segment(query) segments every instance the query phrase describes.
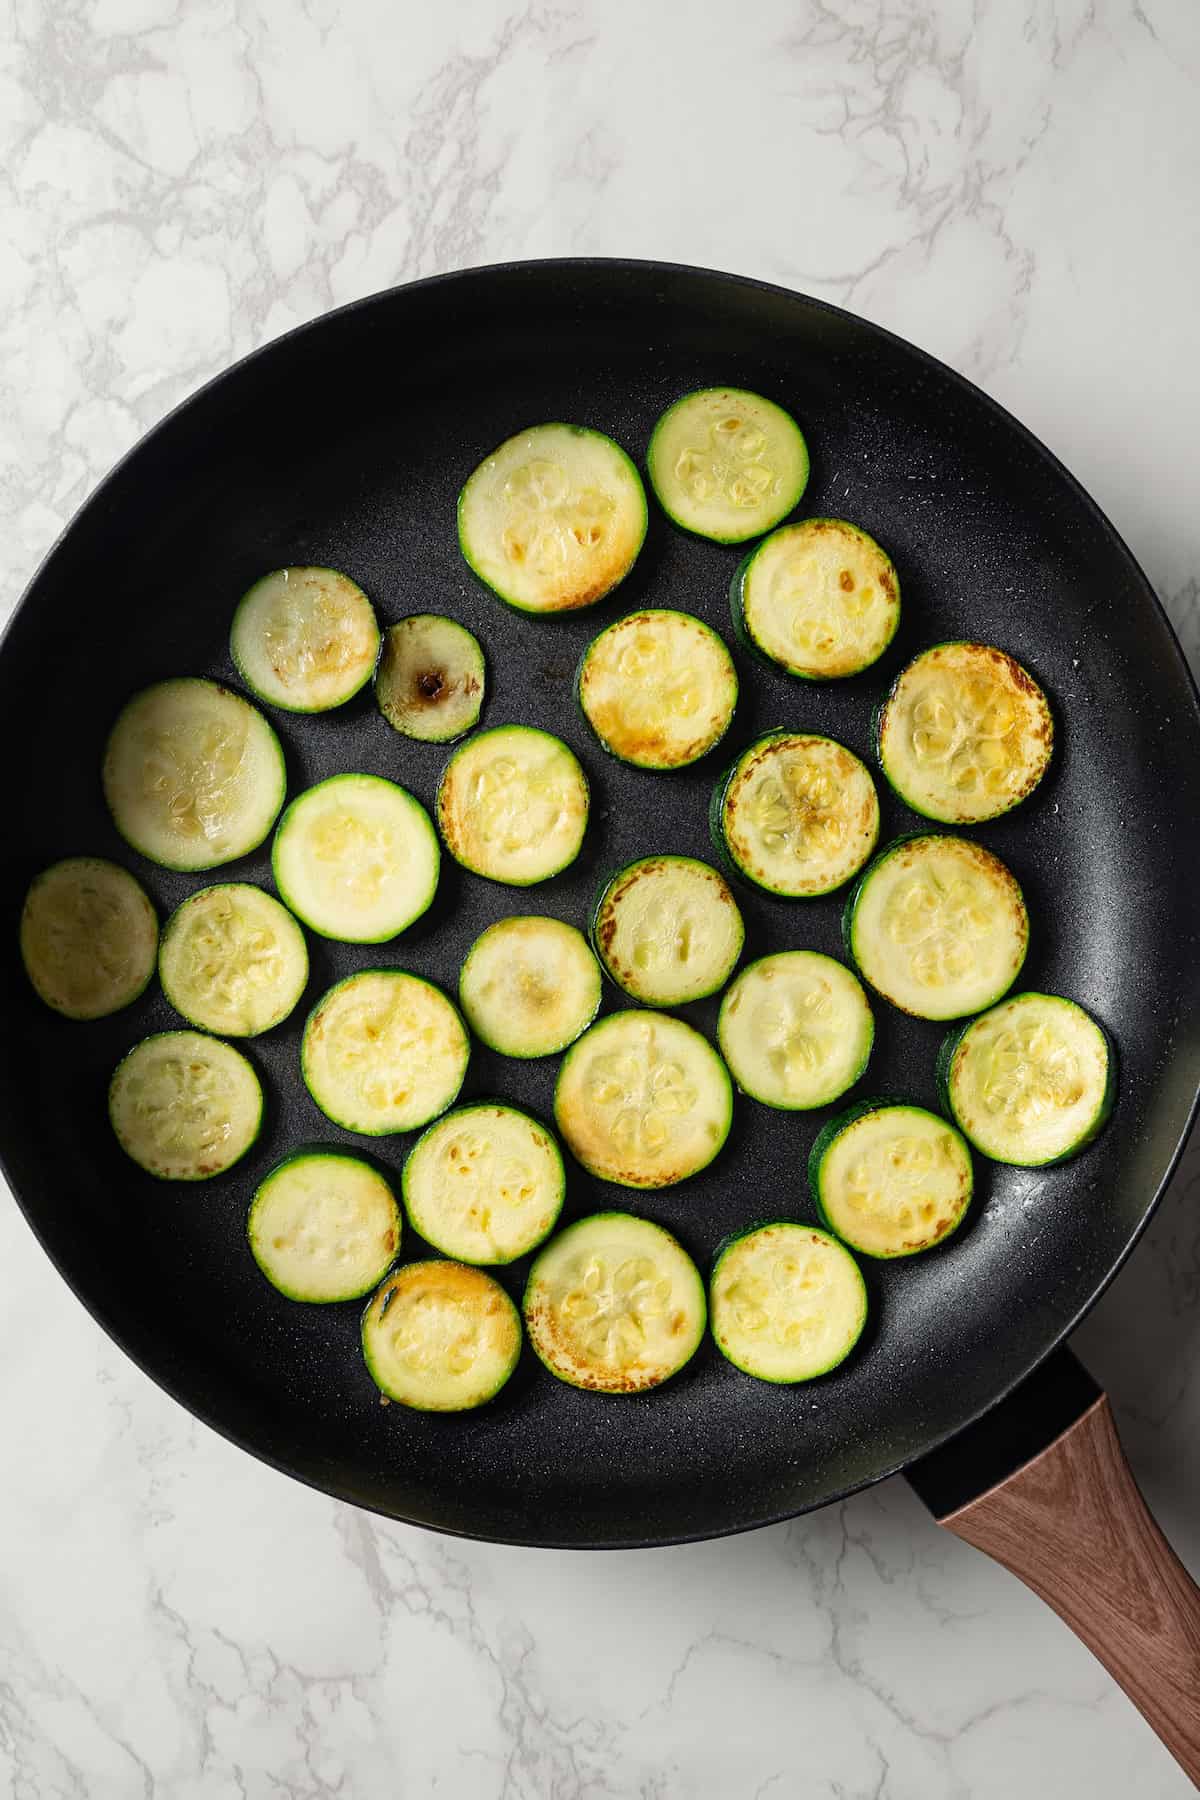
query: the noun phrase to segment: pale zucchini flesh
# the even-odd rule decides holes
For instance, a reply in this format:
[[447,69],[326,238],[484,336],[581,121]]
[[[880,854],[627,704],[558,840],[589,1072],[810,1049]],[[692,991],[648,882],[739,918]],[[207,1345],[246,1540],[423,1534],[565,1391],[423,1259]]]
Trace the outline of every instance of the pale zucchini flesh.
[[196,1027],[225,1036],[256,1036],[281,1023],[295,1008],[308,981],[308,954],[303,934],[289,912],[272,896],[251,884],[229,883],[208,887],[186,899],[166,923],[159,951],[159,970],[163,991],[172,1007]]
[[598,955],[613,981],[630,996],[648,1005],[676,1006],[711,995],[723,988],[739,958],[744,940],[744,923],[728,884],[716,870],[695,859],[678,855],[643,858],[617,871],[604,886],[593,912],[592,931]]
[[579,670],[578,692],[581,708],[603,746],[619,759],[638,767],[661,770],[683,767],[703,756],[719,742],[730,724],[737,701],[738,681],[731,655],[719,636],[700,620],[678,611],[654,610],[632,614],[604,630],[585,651]]
[[416,614],[386,628],[375,684],[376,701],[385,719],[398,733],[424,742],[451,742],[472,729],[479,719],[485,692],[485,667],[482,649],[473,634],[455,621],[439,614]]
[[559,1131],[582,1166],[601,1179],[634,1188],[659,1188],[678,1182],[708,1166],[727,1139],[732,1117],[732,1091],[727,1070],[705,1037],[684,1022],[661,1012],[629,1010],[608,1015],[590,1028],[567,1053],[560,1067],[555,1094],[555,1114]]
[[821,681],[854,676],[878,660],[895,635],[900,615],[899,580],[889,557],[865,531],[841,519],[816,518],[781,527],[752,551],[735,574],[730,592],[735,625],[748,646],[796,677]]
[[578,1038],[594,1018],[601,1002],[602,985],[600,967],[584,936],[575,927],[553,918],[517,915],[487,928],[474,942],[462,966],[459,983],[460,1004],[474,1034],[496,1052],[515,1058],[532,1058],[558,1053]]
[[942,1117],[916,1105],[880,1101],[862,1103],[829,1124],[819,1135],[810,1154],[809,1179],[814,1200],[825,1224],[851,1247],[874,1258],[887,1259],[921,1253],[942,1241],[960,1226],[972,1199],[973,1173],[970,1151],[959,1131]]
[[633,463],[612,439],[584,427],[554,423],[529,428],[500,444],[471,475],[460,494],[458,508],[459,539],[464,557],[475,573],[509,605],[530,613],[559,613],[592,605],[611,591],[631,569],[645,537],[647,511],[644,489]]
[[575,755],[561,739],[535,728],[513,725],[477,733],[453,754],[443,773],[437,796],[437,820],[446,848],[457,861],[472,872],[508,885],[525,886],[546,880],[568,866],[578,855],[587,826],[589,807],[588,783]]
[[332,777],[301,793],[287,808],[276,832],[272,855],[274,882],[290,909],[312,930],[328,938],[357,943],[386,942],[403,931],[428,909],[436,893],[440,864],[440,845],[425,808],[405,789],[379,776],[351,773]]
[[732,983],[723,999],[718,1024],[719,1049],[740,1089],[766,1105],[785,1110],[813,1109],[835,1101],[863,1075],[874,1039],[874,1020],[862,985],[844,965],[819,952],[798,950],[772,954],[747,965]]
[[788,898],[808,898],[826,894],[853,878],[869,857],[878,838],[880,813],[876,788],[863,762],[844,746],[823,736],[779,730],[765,735],[746,749],[716,786],[710,823],[715,844],[745,879],[773,894]]
[[179,871],[199,871],[223,865],[254,850],[269,834],[285,798],[286,774],[282,749],[272,726],[252,704],[217,683],[200,677],[162,681],[134,696],[119,715],[108,740],[103,767],[104,794],[118,831],[132,847],[154,862]]
[[469,1264],[505,1264],[529,1252],[549,1234],[561,1211],[565,1190],[564,1162],[552,1134],[537,1120],[514,1107],[488,1102],[457,1108],[428,1128],[411,1151],[403,1173],[403,1199],[412,1227],[438,1251]]
[[431,1121],[454,1102],[466,1074],[470,1040],[457,1010],[438,988],[418,977],[399,970],[368,970],[349,977],[329,990],[309,1015],[301,1046],[302,1075],[316,1105],[337,1124],[365,1135],[382,1135],[412,1130]]
[[366,1306],[362,1323],[362,1348],[367,1369],[385,1398],[417,1410],[447,1412],[473,1409],[494,1397],[511,1376],[519,1359],[522,1337],[519,1313],[502,1287],[482,1270],[450,1261],[432,1260],[407,1265],[389,1275]]
[[654,428],[647,451],[647,467],[654,492],[667,515],[684,529],[722,543],[742,542],[772,529],[797,505],[807,485],[810,464],[806,442],[794,418],[766,397],[737,388],[715,387],[688,393],[666,410]]
[[231,656],[244,682],[259,698],[282,709],[302,713],[317,713],[343,705],[371,678],[379,652],[380,636],[372,604],[357,583],[338,571],[318,566],[294,566],[277,569],[260,578],[243,597],[235,612],[230,641]]
[[629,1394],[655,1387],[679,1371],[699,1347],[706,1324],[706,1301],[703,1283],[694,1262],[673,1236],[652,1222],[619,1212],[607,1212],[582,1219],[555,1236],[534,1262],[525,1291],[524,1314],[530,1342],[549,1372],[570,1385],[610,1394]]
[[237,1050],[213,1036],[189,1030],[162,1032],[142,1040],[118,1063],[109,1087],[109,1118],[119,1143],[129,1157],[157,1179],[188,1181],[209,1179],[226,1171],[244,1155],[260,1134],[264,1093],[251,1063]]
[[266,1279],[285,1297],[308,1303],[333,1303],[359,1298],[372,1291],[390,1267],[400,1241],[401,1221],[394,1195],[383,1175],[362,1159],[328,1149],[296,1152],[271,1171],[257,1189],[249,1213],[247,1229],[251,1252]]
[[158,942],[158,921],[153,905],[137,880],[121,866],[100,858],[72,857],[55,863],[37,875],[26,893],[19,928],[20,950],[26,973],[41,1001],[70,1020],[84,1021],[102,1018],[131,1004],[144,992],[154,972]]
[[782,1221],[758,1226],[724,1245],[714,1266],[710,1289],[710,1318],[713,1337],[722,1354],[740,1370],[758,1379],[783,1384],[803,1382],[824,1375],[842,1363],[860,1339],[867,1319],[868,1297],[862,1274],[849,1252],[829,1234],[802,1223]]

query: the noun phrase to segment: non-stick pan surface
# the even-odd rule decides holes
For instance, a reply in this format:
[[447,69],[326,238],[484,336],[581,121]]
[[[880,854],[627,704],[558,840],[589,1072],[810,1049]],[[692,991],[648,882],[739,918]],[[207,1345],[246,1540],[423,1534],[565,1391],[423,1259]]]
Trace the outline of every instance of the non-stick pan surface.
[[[144,441],[84,509],[38,575],[0,653],[0,763],[5,779],[0,1146],[13,1189],[58,1268],[108,1331],[175,1397],[249,1450],[327,1491],[393,1516],[479,1537],[569,1545],[634,1544],[729,1532],[811,1508],[893,1470],[960,1428],[1030,1370],[1094,1299],[1140,1230],[1172,1166],[1200,1080],[1200,721],[1184,662],[1149,587],[1113,530],[1063,469],[1015,422],[945,367],[876,328],[813,300],[725,276],[657,265],[577,262],[505,267],[452,276],[378,296],[290,335],[207,387]],[[1056,761],[1033,801],[976,834],[1010,863],[1027,892],[1035,934],[1022,985],[1073,995],[1107,1022],[1120,1048],[1119,1105],[1101,1142],[1064,1168],[1039,1173],[980,1164],[973,1218],[944,1249],[900,1265],[868,1265],[873,1321],[860,1353],[831,1379],[789,1390],[751,1382],[706,1346],[681,1378],[649,1396],[612,1399],[567,1389],[527,1361],[496,1404],[467,1417],[429,1417],[382,1405],[357,1353],[358,1306],[304,1308],[277,1296],[256,1271],[243,1240],[249,1194],[280,1153],[302,1141],[358,1142],[325,1121],[298,1081],[298,1042],[306,1007],[333,980],[363,966],[398,964],[453,987],[465,949],[489,921],[532,909],[582,923],[600,873],[639,854],[668,850],[711,856],[704,822],[714,760],[670,777],[632,771],[604,757],[574,708],[571,673],[590,635],[624,611],[648,603],[693,610],[728,635],[727,587],[738,553],[679,535],[656,511],[634,576],[603,606],[556,622],[518,616],[473,582],[456,548],[455,494],[480,457],[518,427],[552,418],[609,431],[639,460],[655,416],[682,391],[713,382],[758,388],[794,410],[808,431],[815,465],[803,511],[844,515],[879,537],[899,566],[904,604],[902,631],[881,666],[850,682],[805,686],[739,658],[743,700],[720,757],[779,723],[829,733],[870,759],[870,710],[896,669],[921,646],[964,635],[1001,644],[1038,674],[1057,709]],[[592,828],[577,866],[533,892],[496,887],[447,863],[433,914],[382,949],[312,941],[312,987],[291,1022],[248,1047],[269,1091],[269,1124],[256,1150],[230,1176],[200,1187],[154,1183],[122,1156],[105,1122],[108,1073],[132,1041],[175,1022],[158,989],[112,1020],[74,1026],[40,1008],[16,963],[14,927],[25,882],[42,864],[71,851],[108,853],[134,868],[164,912],[205,881],[149,866],[122,845],[106,816],[97,776],[105,733],[124,698],[157,677],[200,672],[234,680],[226,642],[233,603],[261,571],[300,562],[332,564],[360,580],[387,622],[413,610],[447,610],[482,638],[491,678],[484,724],[527,720],[564,735],[583,761],[593,788]],[[674,1230],[704,1267],[723,1234],[765,1216],[812,1217],[802,1171],[824,1113],[786,1116],[741,1099],[728,1148],[704,1175],[661,1193],[631,1196],[572,1171],[568,1215],[628,1204]],[[313,719],[277,714],[293,791],[340,769],[380,771],[432,802],[445,751],[393,735],[367,692],[344,710]],[[939,1029],[878,1003],[876,1053],[860,1090],[931,1101]],[[800,945],[840,954],[840,897],[789,904],[743,893],[750,954]],[[549,1116],[556,1058],[523,1065],[475,1048],[465,1095],[500,1094]],[[917,821],[883,791],[884,839]],[[267,849],[223,873],[269,883]],[[370,1146],[397,1173],[408,1144],[397,1137]],[[715,1003],[686,1009],[711,1034]]]

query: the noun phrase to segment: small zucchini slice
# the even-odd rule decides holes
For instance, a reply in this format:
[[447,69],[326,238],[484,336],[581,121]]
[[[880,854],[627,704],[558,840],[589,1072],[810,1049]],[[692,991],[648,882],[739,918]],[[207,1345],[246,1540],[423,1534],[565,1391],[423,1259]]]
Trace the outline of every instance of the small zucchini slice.
[[766,1105],[782,1110],[806,1110],[827,1105],[841,1096],[862,1076],[870,1057],[875,1025],[865,992],[854,974],[833,958],[814,951],[798,950],[768,955],[746,966],[734,981],[723,999],[717,1027],[720,1050],[740,1089]]
[[307,984],[309,963],[304,935],[289,912],[272,896],[251,884],[229,883],[206,887],[184,901],[166,923],[159,951],[159,971],[164,994],[176,1011],[198,1028],[227,1036],[256,1036],[280,1024],[295,1008]]
[[413,1130],[428,1123],[452,1105],[462,1085],[469,1057],[469,1038],[460,1014],[440,990],[421,978],[397,969],[361,971],[334,985],[317,1004],[307,1020],[301,1047],[301,1073],[315,1103],[329,1118],[346,1129],[370,1136]]
[[709,822],[715,846],[744,879],[772,894],[787,898],[810,898],[834,891],[857,873],[872,853],[879,833],[879,801],[870,773],[857,755],[830,738],[778,729],[759,738],[740,754],[715,787]]
[[972,1199],[973,1173],[970,1151],[960,1132],[943,1118],[917,1105],[874,1099],[853,1107],[831,1122],[818,1135],[809,1158],[808,1175],[811,1192],[824,1223],[855,1250],[880,1260],[917,1254],[944,1240],[960,1226]]
[[847,902],[843,920],[846,945],[863,978],[895,1007],[919,1017],[938,1020],[967,1016],[993,1004],[1009,990],[1023,966],[1029,939],[1029,919],[1022,891],[1007,865],[980,844],[949,833],[902,837],[886,847],[865,872]]
[[603,1212],[578,1221],[557,1235],[534,1261],[523,1298],[526,1329],[533,1348],[551,1374],[573,1386],[611,1394],[630,1394],[652,1389],[680,1371],[702,1342],[706,1320],[705,1284],[691,1258],[670,1232],[651,1222],[622,1212]]
[[687,766],[712,749],[726,733],[736,706],[739,685],[732,658],[722,639],[701,620],[679,611],[652,610],[631,614],[602,631],[584,652],[577,678],[578,703],[603,746],[617,759],[644,769],[666,770]]
[[305,791],[290,803],[278,826],[271,853],[275,885],[288,906],[310,929],[325,937],[353,943],[380,943],[396,937],[428,909],[436,892],[440,867],[440,846],[427,811],[408,791],[383,777],[350,772],[328,778]]
[[741,953],[745,933],[741,914],[725,879],[705,863],[687,856],[667,855],[639,859],[614,872],[601,889],[592,914],[591,929],[596,952],[612,980],[633,998],[648,1005],[677,1006],[716,993],[725,985]]
[[473,634],[454,620],[433,613],[408,616],[387,628],[375,681],[375,696],[382,715],[401,735],[428,742],[444,743],[456,740],[474,727],[479,718],[485,694],[485,667],[482,649]]
[[894,638],[900,615],[899,580],[890,558],[866,532],[842,519],[814,518],[781,527],[750,552],[734,575],[730,592],[734,628],[745,646],[797,678],[822,681],[855,675],[876,662]]
[[403,1172],[403,1199],[411,1225],[429,1244],[446,1255],[471,1264],[506,1264],[524,1255],[542,1242],[556,1224],[566,1191],[562,1156],[552,1134],[538,1121],[515,1107],[488,1102],[458,1108],[428,1127],[410,1153]]
[[864,1278],[852,1256],[833,1236],[804,1223],[779,1221],[757,1226],[726,1241],[718,1253],[710,1282],[710,1329],[719,1350],[737,1368],[757,1379],[780,1384],[802,1383],[828,1373],[844,1361],[861,1337],[867,1319],[868,1299]]
[[386,1398],[419,1411],[452,1412],[473,1409],[491,1400],[509,1380],[519,1360],[522,1338],[520,1318],[515,1305],[498,1282],[478,1269],[442,1259],[409,1264],[388,1276],[366,1306],[362,1323],[362,1354],[371,1377]]
[[19,926],[20,950],[26,973],[41,1001],[72,1021],[94,1020],[123,1009],[139,998],[153,976],[158,942],[158,922],[154,907],[138,881],[121,866],[98,857],[69,857],[50,866],[36,876],[26,893]]
[[975,643],[950,641],[923,652],[901,672],[880,710],[877,724],[879,758],[884,775],[896,793],[911,809],[933,820],[957,825],[979,823],[999,816],[1028,797],[1047,771],[1053,747],[1053,721],[1046,695],[1025,669],[1003,650]]
[[600,1004],[602,988],[600,968],[584,936],[573,926],[549,917],[519,916],[505,919],[486,929],[476,940],[463,963],[459,980],[459,1002],[473,1032],[484,1044],[503,1055],[524,1059],[559,1053],[575,1040],[593,1020]]
[[209,1179],[226,1171],[247,1152],[260,1133],[263,1111],[263,1092],[255,1069],[238,1050],[214,1037],[190,1030],[156,1033],[134,1046],[116,1067],[109,1087],[109,1116],[116,1138],[127,1155],[153,1176],[166,1180],[189,1181]]
[[1083,1149],[1101,1130],[1111,1111],[1115,1090],[1115,1052],[1107,1033],[1079,1004],[1062,997],[1030,992],[1010,997],[955,1032],[945,1042],[938,1063],[939,1080],[947,1108],[973,1147],[992,1160],[1022,1166],[1038,1166],[1065,1161]]
[[647,450],[647,467],[652,487],[665,513],[681,528],[721,543],[739,543],[771,530],[797,505],[807,486],[810,464],[805,438],[792,416],[768,398],[737,388],[717,387],[693,391],[672,404],[656,422]]
[[704,1036],[685,1023],[664,1013],[633,1009],[610,1014],[588,1029],[564,1057],[557,1078],[554,1106],[559,1131],[582,1166],[599,1178],[632,1188],[662,1188],[696,1173],[711,1163],[726,1141],[732,1120],[732,1087],[725,1067]]
[[453,754],[442,775],[437,796],[437,819],[444,843],[452,856],[469,871],[508,885],[527,886],[551,878],[575,860],[582,844],[589,813],[588,783],[578,760],[562,739],[532,727],[509,725],[478,733]]
[[225,864],[254,850],[270,832],[286,796],[286,773],[281,743],[265,717],[246,700],[215,682],[201,678],[179,678],[160,682],[136,694],[121,711],[108,739],[102,773],[106,800],[118,831],[132,847],[153,862],[178,871],[202,871]]
[[645,493],[634,463],[614,441],[598,431],[575,425],[551,423],[528,428],[505,441],[480,464],[463,487],[458,501],[458,526],[461,551],[472,570],[510,606],[529,613],[558,613],[590,606],[605,597],[629,572],[642,546],[648,521]]
[[250,1250],[265,1277],[281,1294],[296,1301],[325,1304],[360,1298],[374,1289],[390,1267],[400,1242],[401,1220],[392,1190],[382,1175],[363,1159],[329,1149],[301,1150],[284,1159],[259,1185],[250,1208],[247,1227]]
[[230,637],[231,656],[243,681],[263,702],[297,713],[321,713],[346,703],[370,680],[379,654],[380,634],[372,604],[359,586],[346,575],[325,567],[283,567],[260,578],[244,595],[235,612]]

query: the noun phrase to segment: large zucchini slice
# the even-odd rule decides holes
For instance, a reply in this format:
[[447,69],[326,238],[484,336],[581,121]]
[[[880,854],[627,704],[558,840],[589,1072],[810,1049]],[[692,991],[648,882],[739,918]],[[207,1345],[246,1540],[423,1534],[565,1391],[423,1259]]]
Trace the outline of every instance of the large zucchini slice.
[[436,893],[440,864],[440,845],[425,808],[401,786],[373,774],[350,773],[334,776],[311,787],[291,802],[278,825],[271,858],[275,883],[288,906],[305,924],[322,936],[348,942],[377,943],[396,937],[428,909]]
[[813,518],[779,528],[748,554],[733,577],[730,593],[735,630],[747,647],[797,678],[821,681],[856,675],[879,659],[894,637],[900,617],[899,581],[889,557],[866,532],[842,519]]
[[790,898],[813,898],[836,889],[856,874],[873,851],[879,832],[878,796],[867,768],[851,751],[827,737],[778,729],[764,735],[742,752],[715,787],[710,816],[713,843],[744,879],[774,895]]
[[449,1261],[431,1260],[407,1265],[388,1276],[367,1305],[362,1320],[362,1347],[367,1369],[385,1398],[417,1410],[446,1412],[473,1409],[492,1399],[510,1378],[519,1360],[522,1337],[519,1313],[502,1286],[479,1269]]
[[477,723],[484,699],[485,667],[482,649],[473,634],[454,620],[433,613],[408,616],[387,628],[375,681],[376,700],[384,717],[400,734],[427,742],[450,742],[462,736]]
[[123,1151],[148,1172],[161,1179],[187,1181],[209,1179],[226,1171],[244,1155],[260,1134],[263,1111],[263,1091],[252,1065],[238,1050],[214,1037],[190,1030],[156,1033],[134,1046],[116,1067],[109,1088],[109,1118]]
[[347,576],[329,568],[300,566],[277,569],[259,579],[242,598],[235,612],[230,639],[231,656],[244,682],[261,700],[291,712],[312,713],[329,710],[345,703],[369,681],[379,653],[380,635],[372,605],[360,587]]
[[250,1249],[265,1278],[285,1297],[308,1303],[334,1303],[358,1298],[372,1291],[390,1267],[400,1242],[401,1220],[392,1190],[381,1174],[364,1160],[332,1149],[301,1150],[285,1158],[259,1185],[251,1205],[247,1226]]
[[1065,1161],[1083,1149],[1101,1130],[1111,1110],[1115,1091],[1115,1052],[1106,1032],[1079,1004],[1062,997],[1030,992],[1010,997],[954,1033],[945,1042],[937,1066],[946,1106],[973,1147],[993,1160],[1026,1167]]
[[718,1024],[718,1039],[722,1055],[741,1090],[774,1109],[803,1110],[823,1106],[840,1097],[864,1072],[874,1040],[874,1021],[864,990],[855,976],[838,961],[815,951],[797,950],[768,955],[746,966],[734,981],[723,999]]
[[580,663],[577,684],[580,706],[602,744],[618,759],[641,768],[664,770],[687,766],[712,749],[727,731],[737,702],[738,682],[732,658],[721,638],[699,619],[678,611],[652,610],[632,614],[605,629],[591,642]]
[[749,1376],[775,1383],[798,1383],[824,1375],[843,1362],[860,1338],[866,1322],[869,1298],[860,1269],[845,1248],[825,1232],[798,1222],[780,1221],[755,1227],[727,1241],[718,1252],[710,1284],[710,1316],[713,1338],[725,1357]]
[[724,878],[707,864],[686,856],[665,855],[638,859],[615,872],[602,887],[592,914],[591,931],[597,953],[613,981],[633,998],[650,1005],[676,1006],[714,994],[725,985],[741,953],[745,931],[740,911]]
[[936,1114],[913,1104],[873,1099],[854,1106],[823,1128],[810,1153],[808,1175],[811,1192],[824,1222],[851,1247],[874,1258],[889,1259],[919,1253],[946,1239],[961,1224],[973,1195],[973,1168],[967,1143],[955,1127]]
[[915,812],[944,823],[969,824],[992,819],[1016,806],[1032,792],[1048,768],[1053,744],[1053,720],[1045,694],[1025,669],[1003,650],[975,643],[950,641],[923,652],[901,672],[882,707],[878,718],[878,751],[883,772],[893,789]]
[[301,1048],[301,1072],[314,1101],[329,1118],[346,1129],[368,1135],[382,1135],[417,1129],[445,1111],[458,1095],[470,1055],[466,1027],[452,1003],[430,982],[401,970],[367,970],[336,983],[317,1004],[307,1020]]
[[527,429],[505,441],[480,464],[463,487],[458,504],[459,540],[464,557],[475,573],[509,605],[530,613],[556,613],[590,606],[608,594],[629,572],[643,543],[647,522],[646,498],[637,469],[616,443],[596,430],[551,422]]
[[159,952],[159,969],[163,990],[170,1004],[194,1026],[226,1036],[256,1036],[281,1023],[297,1005],[308,980],[308,955],[303,933],[288,911],[270,895],[250,884],[228,883],[207,887],[185,900],[166,923]]
[[538,1256],[530,1272],[524,1298],[525,1325],[534,1350],[551,1373],[568,1384],[605,1393],[629,1394],[655,1387],[679,1371],[700,1346],[706,1322],[706,1297],[699,1270],[677,1240],[660,1226],[623,1212],[603,1212],[580,1220],[557,1235]]
[[121,866],[100,858],[74,857],[56,862],[36,876],[26,893],[19,926],[20,952],[29,980],[44,1003],[71,1020],[99,1019],[132,1004],[143,993],[153,975],[158,941],[158,921],[153,905],[137,880]]
[[458,1108],[431,1125],[417,1142],[405,1163],[402,1192],[408,1217],[415,1230],[438,1251],[471,1264],[506,1264],[529,1252],[551,1232],[561,1210],[566,1188],[562,1157],[553,1136],[540,1122],[514,1107],[486,1101]]
[[179,678],[160,682],[136,694],[121,711],[108,740],[103,765],[104,793],[118,831],[132,847],[152,861],[179,871],[199,871],[225,864],[254,850],[267,836],[284,801],[286,774],[281,743],[265,717],[249,702],[215,682],[200,678]]
[[453,754],[443,773],[437,796],[437,820],[446,846],[455,859],[472,872],[509,885],[528,886],[547,879],[568,866],[579,853],[588,821],[589,799],[587,779],[571,749],[555,735],[530,727],[510,725],[478,733]]
[[532,1058],[557,1053],[575,1040],[591,1024],[600,1005],[602,986],[600,968],[584,936],[573,926],[547,916],[518,916],[499,921],[482,932],[469,951],[460,971],[459,999],[474,1035],[495,1051],[514,1058]]
[[772,529],[797,505],[807,485],[810,465],[807,444],[794,418],[775,403],[758,394],[735,388],[719,387],[694,391],[680,398],[662,414],[654,428],[647,451],[647,467],[653,489],[664,511],[681,528],[721,543],[740,543]]
[[732,1089],[726,1068],[705,1038],[683,1021],[656,1011],[628,1010],[609,1015],[591,1027],[566,1054],[560,1068],[555,1091],[555,1113],[559,1129],[578,1161],[595,1176],[623,1186],[648,1189],[668,1186],[707,1167],[725,1143],[732,1119]]
[[1025,958],[1030,932],[1023,892],[1006,864],[980,844],[948,833],[901,837],[885,848],[863,875],[847,902],[843,923],[847,947],[864,979],[895,1006],[919,1017],[939,1020],[968,1016],[996,1002],[1013,985]]

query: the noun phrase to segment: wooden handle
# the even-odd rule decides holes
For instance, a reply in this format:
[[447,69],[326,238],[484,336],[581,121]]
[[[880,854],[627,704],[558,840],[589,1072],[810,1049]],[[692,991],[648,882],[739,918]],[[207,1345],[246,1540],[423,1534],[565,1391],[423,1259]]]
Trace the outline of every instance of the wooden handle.
[[1171,1549],[1147,1509],[1125,1457],[1107,1399],[1102,1395],[1044,1451],[985,1493],[939,1520],[942,1525],[1009,1568],[1064,1619],[1119,1683],[1193,1781],[1200,1788],[1200,1591]]

